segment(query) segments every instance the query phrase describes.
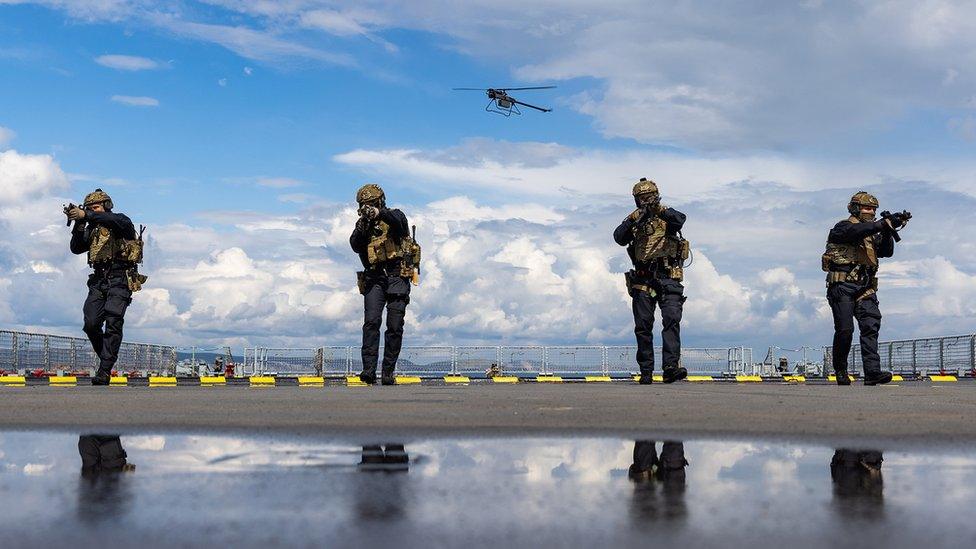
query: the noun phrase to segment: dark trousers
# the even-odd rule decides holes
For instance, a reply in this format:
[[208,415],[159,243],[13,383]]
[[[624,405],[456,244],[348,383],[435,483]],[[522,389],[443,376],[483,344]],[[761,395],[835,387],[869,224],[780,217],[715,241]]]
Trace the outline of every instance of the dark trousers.
[[662,317],[663,365],[665,369],[679,366],[680,356],[680,325],[684,300],[682,284],[672,279],[656,279],[648,282],[657,295],[642,291],[631,290],[637,349],[636,359],[642,374],[652,374],[654,367],[653,331],[655,306],[660,308]]
[[387,311],[386,330],[384,336],[384,355],[382,369],[382,375],[392,375],[402,346],[404,317],[409,298],[410,284],[404,277],[381,275],[367,276],[365,283],[363,336],[361,353],[364,373],[375,375],[378,361],[379,335],[384,305]]
[[833,314],[834,328],[832,359],[835,373],[839,374],[848,372],[848,357],[852,343],[855,319],[858,323],[862,361],[865,374],[875,374],[882,371],[878,349],[878,339],[882,318],[876,293],[858,301],[857,297],[863,292],[864,286],[843,282],[834,284],[828,289],[827,296]]
[[123,337],[124,314],[131,301],[131,295],[124,271],[113,272],[107,274],[101,273],[92,274],[88,281],[89,292],[83,307],[84,321],[84,331],[91,342],[93,350],[100,358],[99,373],[110,375],[117,360]]

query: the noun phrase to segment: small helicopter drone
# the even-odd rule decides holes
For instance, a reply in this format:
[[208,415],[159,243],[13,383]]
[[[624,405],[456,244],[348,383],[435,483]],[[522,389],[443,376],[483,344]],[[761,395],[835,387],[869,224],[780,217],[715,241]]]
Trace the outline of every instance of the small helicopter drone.
[[488,104],[485,108],[486,111],[496,113],[508,117],[513,114],[520,115],[522,114],[518,106],[520,105],[543,112],[551,112],[552,109],[535,106],[518,100],[507,93],[511,91],[537,90],[548,89],[552,89],[557,86],[540,86],[538,87],[496,88],[453,88],[453,90],[460,91],[481,91],[485,92],[490,100]]

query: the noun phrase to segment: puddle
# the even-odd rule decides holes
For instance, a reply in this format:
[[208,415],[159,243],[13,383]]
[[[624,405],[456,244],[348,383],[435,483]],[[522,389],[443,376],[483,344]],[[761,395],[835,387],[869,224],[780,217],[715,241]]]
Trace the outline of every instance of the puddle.
[[127,435],[0,432],[0,536],[5,547],[69,544],[78,547],[112,544],[163,546],[237,545],[242,546],[292,545],[345,546],[393,543],[402,546],[571,546],[677,544],[684,546],[817,546],[956,547],[976,544],[976,529],[969,515],[976,506],[976,454],[962,450],[886,451],[756,442],[533,438],[501,439],[442,439],[360,446],[330,440],[184,435]]

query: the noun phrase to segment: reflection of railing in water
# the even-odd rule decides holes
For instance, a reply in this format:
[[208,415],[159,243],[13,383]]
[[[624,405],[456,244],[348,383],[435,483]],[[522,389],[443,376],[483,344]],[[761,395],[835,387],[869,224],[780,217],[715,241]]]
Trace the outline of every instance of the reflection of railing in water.
[[[946,373],[952,375],[976,375],[976,334],[879,342],[879,356],[882,369],[898,374],[919,375]],[[863,363],[859,344],[854,344],[848,357],[849,373],[863,373]],[[832,347],[827,346],[823,350],[826,373],[833,373]]]
[[[88,339],[64,336],[11,331],[0,331],[0,370],[9,373],[41,371],[50,374],[72,374],[91,375],[97,367],[99,359],[92,349]],[[122,342],[115,368],[120,374],[157,375],[175,375],[176,349],[171,346]]]

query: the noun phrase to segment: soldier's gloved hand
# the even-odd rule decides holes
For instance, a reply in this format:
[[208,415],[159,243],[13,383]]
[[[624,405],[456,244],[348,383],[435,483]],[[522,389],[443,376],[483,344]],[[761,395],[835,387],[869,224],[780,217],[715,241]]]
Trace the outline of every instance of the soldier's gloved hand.
[[377,207],[369,205],[364,205],[362,208],[362,214],[365,218],[370,220],[375,219],[379,216],[380,211]]
[[905,225],[905,219],[901,213],[896,213],[891,215],[888,219],[893,229],[898,229]]
[[69,209],[67,215],[68,219],[72,221],[76,221],[83,220],[86,215],[85,210],[79,207]]
[[636,208],[628,217],[628,218],[631,222],[635,222],[639,220],[642,215],[644,210],[641,208]]

